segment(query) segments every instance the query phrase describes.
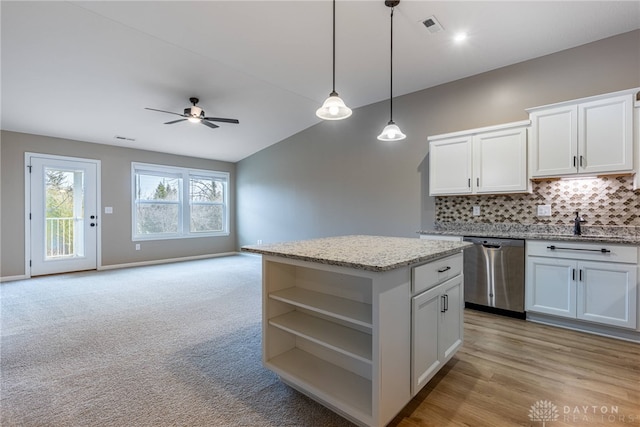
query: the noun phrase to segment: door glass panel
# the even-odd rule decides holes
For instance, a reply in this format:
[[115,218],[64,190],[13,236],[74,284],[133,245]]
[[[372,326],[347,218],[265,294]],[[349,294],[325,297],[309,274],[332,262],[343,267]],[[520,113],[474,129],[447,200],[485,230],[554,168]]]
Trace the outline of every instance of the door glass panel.
[[65,170],[54,168],[45,168],[45,193],[46,197],[45,216],[45,232],[44,239],[45,259],[49,260],[65,258],[83,257],[85,253],[84,242],[84,171]]

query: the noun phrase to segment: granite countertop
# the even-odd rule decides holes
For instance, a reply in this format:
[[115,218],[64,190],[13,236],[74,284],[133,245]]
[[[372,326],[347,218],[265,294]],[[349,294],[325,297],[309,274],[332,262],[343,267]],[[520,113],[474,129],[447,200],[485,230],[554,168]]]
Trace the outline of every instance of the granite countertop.
[[441,241],[412,238],[407,238],[357,235],[352,235],[269,244],[242,246],[242,251],[326,264],[377,272],[381,272],[428,261],[445,256],[457,253],[471,244],[466,242]]
[[546,240],[620,244],[640,245],[640,227],[631,226],[627,227],[605,226],[583,226],[581,235],[572,235],[572,226],[533,224],[487,224],[481,223],[477,224],[457,223],[436,223],[433,230],[421,230],[417,234],[450,235],[484,237],[509,238],[535,240]]

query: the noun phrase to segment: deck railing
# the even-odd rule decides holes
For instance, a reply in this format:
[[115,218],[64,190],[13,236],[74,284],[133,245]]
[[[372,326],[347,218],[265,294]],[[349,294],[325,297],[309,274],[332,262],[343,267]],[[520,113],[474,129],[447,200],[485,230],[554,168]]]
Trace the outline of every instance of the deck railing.
[[46,218],[46,257],[62,257],[74,255],[74,224],[75,218],[71,217],[72,218]]

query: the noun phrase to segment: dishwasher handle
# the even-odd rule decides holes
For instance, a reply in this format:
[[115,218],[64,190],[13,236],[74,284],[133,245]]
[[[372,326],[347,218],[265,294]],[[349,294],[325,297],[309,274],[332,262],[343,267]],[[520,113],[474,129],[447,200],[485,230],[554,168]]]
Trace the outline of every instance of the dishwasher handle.
[[484,243],[481,245],[485,248],[490,249],[500,249],[503,247],[500,245]]

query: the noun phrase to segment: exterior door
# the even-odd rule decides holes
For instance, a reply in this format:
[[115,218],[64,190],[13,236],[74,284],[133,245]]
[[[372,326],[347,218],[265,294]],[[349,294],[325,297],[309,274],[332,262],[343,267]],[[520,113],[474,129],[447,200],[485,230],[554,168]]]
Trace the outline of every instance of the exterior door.
[[27,154],[27,165],[30,170],[30,195],[29,199],[30,235],[30,256],[31,276],[97,269],[97,230],[98,226],[97,181],[99,162],[90,160],[56,157],[33,154]]

